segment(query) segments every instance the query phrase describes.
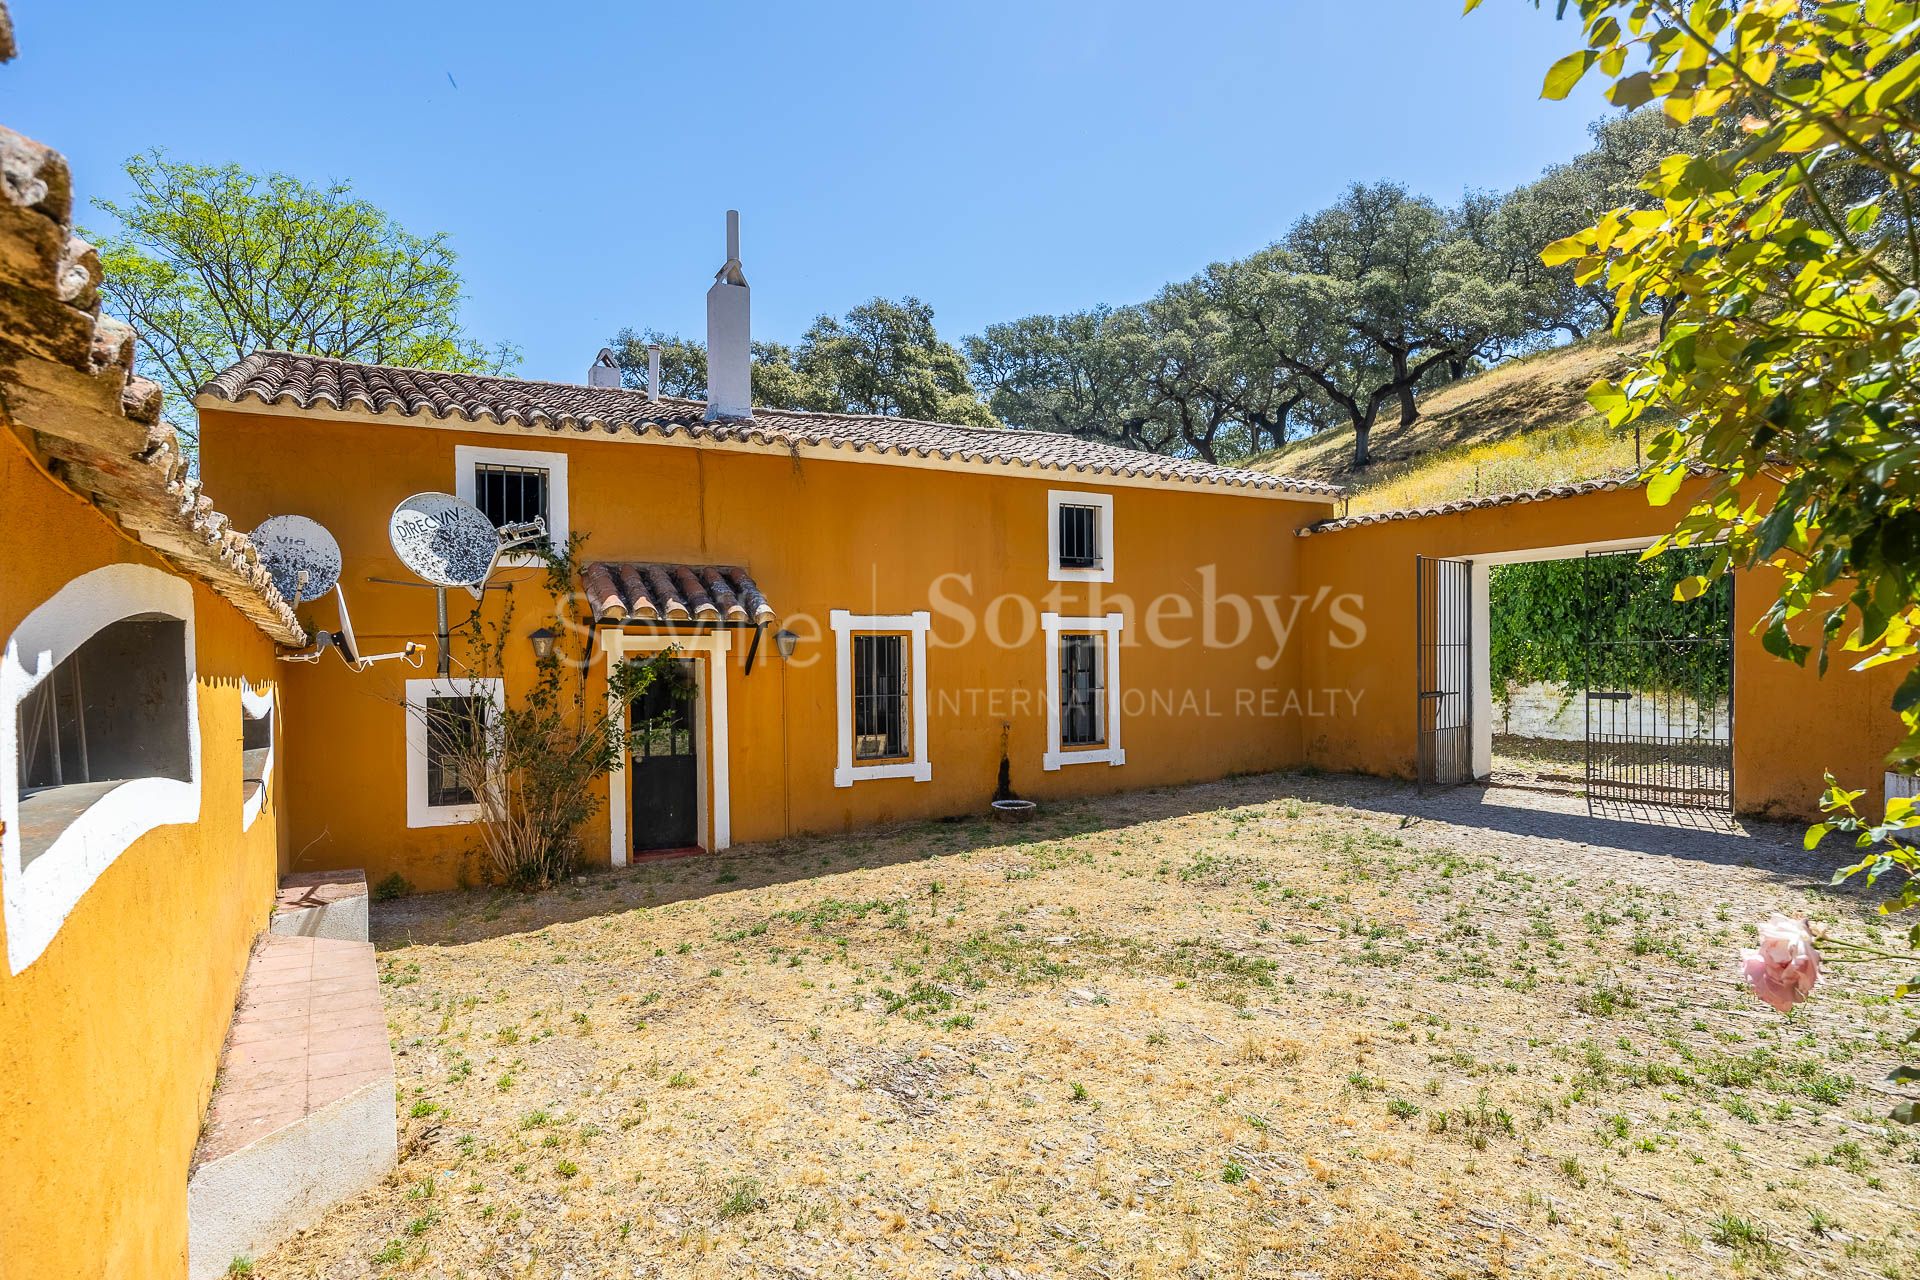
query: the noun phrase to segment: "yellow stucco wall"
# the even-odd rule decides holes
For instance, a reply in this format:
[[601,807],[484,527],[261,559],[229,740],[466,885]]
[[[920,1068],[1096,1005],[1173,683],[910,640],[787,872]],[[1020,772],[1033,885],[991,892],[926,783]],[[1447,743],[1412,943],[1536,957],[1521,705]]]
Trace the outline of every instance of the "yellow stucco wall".
[[[1415,769],[1415,557],[1467,557],[1655,536],[1672,528],[1693,488],[1665,507],[1651,507],[1641,489],[1629,488],[1340,529],[1299,539],[1302,583],[1365,583],[1365,641],[1347,649],[1311,641],[1303,651],[1303,685],[1363,691],[1370,715],[1314,721],[1303,744],[1308,762],[1326,769],[1412,777]],[[1826,678],[1767,654],[1751,629],[1775,594],[1771,572],[1736,576],[1734,647],[1734,779],[1736,808],[1745,813],[1802,818],[1816,815],[1824,770],[1867,792],[1876,812],[1883,786],[1883,757],[1900,739],[1900,723],[1889,706],[1899,667],[1852,674],[1837,660]]]
[[[751,675],[742,670],[749,633],[735,633],[729,669],[732,838],[738,842],[982,809],[995,786],[1002,723],[1008,723],[1014,788],[1028,798],[1094,793],[1281,767],[1301,760],[1301,715],[1284,704],[1297,672],[1297,644],[1280,649],[1253,596],[1290,594],[1300,547],[1291,530],[1329,512],[1325,502],[1101,485],[1097,483],[767,455],[546,433],[513,436],[399,423],[205,409],[201,420],[206,481],[243,528],[272,513],[301,513],[323,521],[341,542],[355,630],[368,653],[432,636],[432,593],[368,582],[368,577],[409,578],[387,548],[386,519],[397,500],[422,489],[454,490],[457,444],[566,452],[572,530],[590,533],[587,557],[744,565],[802,641],[791,665],[764,643]],[[473,833],[460,827],[406,828],[403,680],[432,674],[389,664],[355,675],[333,659],[287,672],[288,700],[301,711],[286,740],[295,847],[307,866],[364,866],[374,882],[396,869],[421,889],[456,883]],[[864,780],[836,789],[835,667],[829,613],[836,608],[862,613],[934,612],[929,664],[931,781]],[[1039,610],[1075,615],[1118,610],[1127,616],[1120,677],[1132,708],[1123,718],[1124,765],[1085,764],[1042,772],[1046,649],[1036,627]],[[1110,586],[1050,583],[1046,574],[1049,488],[1113,494],[1116,579]],[[506,570],[495,580],[514,584],[516,637],[551,617],[536,571]],[[1204,645],[1200,620],[1210,580],[1215,594],[1244,594],[1254,615],[1243,640],[1237,613],[1221,610],[1218,645]],[[954,616],[957,598],[981,605],[1000,596],[998,645]],[[508,648],[507,695],[524,690],[531,657],[519,637]],[[1153,599],[1175,595],[1155,616],[1163,635],[1189,637],[1179,648],[1140,644]],[[594,861],[610,856],[605,812],[585,840]],[[1298,627],[1326,626],[1325,602],[1302,605]],[[330,601],[302,611],[314,626],[335,625]],[[457,624],[472,604],[455,592],[451,611]]]
[[[279,675],[270,642],[219,597],[198,584],[193,587],[202,788],[199,822],[154,829],[123,851],[82,896],[46,950],[17,974],[0,958],[0,1169],[0,1277],[171,1277],[185,1275],[187,1171],[251,941],[266,922],[280,860],[281,786],[270,782],[264,811],[241,831],[240,680],[267,688]],[[0,544],[7,548],[0,580],[0,638],[73,577],[114,562],[161,565],[157,558],[116,533],[98,513],[38,471],[11,437],[0,441]]]

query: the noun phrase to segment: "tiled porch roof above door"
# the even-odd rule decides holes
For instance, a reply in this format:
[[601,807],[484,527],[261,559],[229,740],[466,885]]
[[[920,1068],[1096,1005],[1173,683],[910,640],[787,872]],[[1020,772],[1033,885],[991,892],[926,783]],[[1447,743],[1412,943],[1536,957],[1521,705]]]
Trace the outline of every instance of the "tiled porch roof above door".
[[583,567],[582,578],[596,624],[692,623],[761,625],[772,621],[776,614],[752,578],[736,566],[594,561]]

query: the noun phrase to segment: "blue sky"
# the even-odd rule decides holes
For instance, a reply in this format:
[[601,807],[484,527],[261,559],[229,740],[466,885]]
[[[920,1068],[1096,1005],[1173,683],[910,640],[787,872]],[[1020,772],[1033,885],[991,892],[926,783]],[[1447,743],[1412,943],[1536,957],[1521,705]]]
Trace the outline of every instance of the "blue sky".
[[595,349],[622,324],[702,333],[704,289],[722,258],[723,210],[740,207],[756,336],[792,340],[821,311],[838,313],[875,294],[924,297],[950,339],[1002,318],[1145,298],[1163,282],[1262,246],[1351,181],[1391,177],[1437,197],[1518,183],[1582,147],[1598,97],[1545,104],[1537,92],[1546,65],[1578,42],[1577,26],[1513,0],[1461,17],[1457,0],[1336,0],[1247,3],[702,4],[468,3],[177,3],[10,0],[22,56],[0,70],[0,120],[67,153],[82,197],[121,194],[123,157],[156,144],[185,159],[345,180],[416,232],[450,232],[472,300],[465,320],[475,336],[519,343],[525,376],[580,381]]

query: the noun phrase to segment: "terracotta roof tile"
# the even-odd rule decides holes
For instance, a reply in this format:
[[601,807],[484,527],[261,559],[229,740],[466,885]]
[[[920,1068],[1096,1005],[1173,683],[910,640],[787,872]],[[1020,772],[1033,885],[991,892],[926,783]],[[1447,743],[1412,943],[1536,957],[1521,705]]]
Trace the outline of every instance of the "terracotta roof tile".
[[767,623],[777,616],[751,577],[739,567],[642,562],[592,562],[587,563],[582,570],[583,585],[596,622],[613,624],[667,621]]
[[1055,433],[975,428],[894,417],[758,409],[751,419],[706,420],[706,402],[667,397],[655,401],[638,391],[371,365],[329,358],[266,351],[253,353],[215,377],[200,391],[201,402],[277,405],[491,422],[556,432],[600,432],[669,438],[681,436],[708,442],[843,451],[851,457],[932,457],[982,466],[1032,468],[1243,489],[1337,496],[1337,485],[1127,449]]
[[[93,247],[73,233],[71,176],[64,158],[52,149],[0,126],[0,430],[12,429],[50,476],[95,507],[180,572],[198,578],[232,604],[266,635],[289,647],[306,644],[306,634],[289,604],[276,592],[254,546],[205,496],[173,429],[162,420],[163,400],[160,387],[132,373],[135,335],[131,327],[100,312],[100,261]],[[0,5],[0,52],[7,52],[6,10]]]
[[1530,490],[1474,497],[1432,506],[1360,514],[1324,521],[1301,527],[1296,534],[1301,537],[1359,527],[1546,500],[1641,486],[1642,482],[1636,472],[1625,472],[1614,476],[1547,486]]

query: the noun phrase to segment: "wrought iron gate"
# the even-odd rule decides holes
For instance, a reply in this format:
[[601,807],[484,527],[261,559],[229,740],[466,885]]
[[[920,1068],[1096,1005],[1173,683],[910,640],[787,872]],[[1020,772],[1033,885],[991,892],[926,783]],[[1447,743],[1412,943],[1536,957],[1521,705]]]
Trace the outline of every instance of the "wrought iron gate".
[[1673,809],[1731,815],[1733,807],[1732,724],[1732,578],[1723,574],[1693,601],[1674,601],[1671,585],[1678,577],[1704,569],[1710,551],[1682,548],[1645,562],[1637,551],[1587,554],[1582,574],[1586,720],[1586,787],[1590,808],[1608,805]]
[[1456,785],[1473,780],[1472,675],[1472,562],[1463,560],[1422,557],[1417,557],[1417,766],[1420,785]]

